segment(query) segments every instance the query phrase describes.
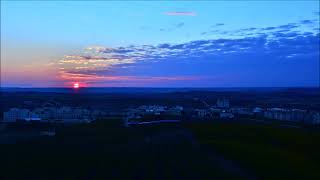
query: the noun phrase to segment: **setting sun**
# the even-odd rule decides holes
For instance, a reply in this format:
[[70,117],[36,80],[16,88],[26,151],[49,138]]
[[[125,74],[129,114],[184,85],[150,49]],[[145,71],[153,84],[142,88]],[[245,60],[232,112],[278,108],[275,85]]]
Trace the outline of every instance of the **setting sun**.
[[79,83],[74,83],[73,88],[79,88]]

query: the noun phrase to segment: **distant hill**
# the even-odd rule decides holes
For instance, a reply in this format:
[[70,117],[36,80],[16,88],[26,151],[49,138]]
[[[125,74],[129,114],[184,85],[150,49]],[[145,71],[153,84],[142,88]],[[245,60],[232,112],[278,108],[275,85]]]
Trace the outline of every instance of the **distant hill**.
[[6,87],[2,87],[1,90],[3,92],[41,92],[64,93],[75,93],[73,92],[82,93],[161,93],[184,92],[201,92],[205,91],[220,92],[238,92],[236,91],[242,92],[246,91],[251,92],[275,92],[279,91],[288,92],[296,92],[301,93],[305,92],[310,93],[315,92],[313,93],[319,92],[319,88],[308,87],[302,88],[296,88],[274,87],[246,87],[224,88],[151,88],[129,87],[116,87],[100,88],[96,87],[75,89],[71,88],[26,88]]

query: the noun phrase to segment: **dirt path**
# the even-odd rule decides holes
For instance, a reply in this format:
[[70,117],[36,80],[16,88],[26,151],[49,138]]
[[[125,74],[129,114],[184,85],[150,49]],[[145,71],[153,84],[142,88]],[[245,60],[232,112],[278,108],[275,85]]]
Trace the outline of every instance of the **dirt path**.
[[[226,158],[222,155],[218,153],[211,147],[207,147],[198,143],[198,142],[192,133],[186,129],[182,128],[178,128],[173,130],[161,132],[158,132],[154,134],[150,134],[146,139],[146,143],[148,143],[152,152],[153,152],[155,157],[162,157],[168,154],[177,154],[176,150],[180,148],[175,148],[181,144],[186,144],[185,148],[189,148],[190,153],[189,154],[189,158],[191,158],[190,156],[198,156],[194,153],[202,154],[202,157],[206,157],[211,163],[213,168],[220,167],[223,171],[240,179],[244,179],[253,180],[257,179],[253,174],[248,172],[241,167],[235,162]],[[167,166],[166,158],[155,158],[156,174],[157,179],[167,179],[164,175],[167,170],[166,166]],[[182,174],[181,170],[185,168],[188,169],[187,164],[184,164],[188,162],[188,157],[185,159],[180,159],[177,157],[178,161],[181,161],[176,165],[181,167],[176,169],[173,165],[172,169],[174,173],[173,176],[178,179],[182,178],[178,176]],[[190,179],[195,178],[199,178],[199,175],[195,172],[191,173],[187,173]]]

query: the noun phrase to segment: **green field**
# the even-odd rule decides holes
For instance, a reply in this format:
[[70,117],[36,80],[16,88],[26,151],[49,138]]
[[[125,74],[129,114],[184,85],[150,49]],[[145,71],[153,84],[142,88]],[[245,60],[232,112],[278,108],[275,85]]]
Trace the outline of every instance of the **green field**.
[[207,154],[203,154],[200,149],[193,147],[185,133],[179,126],[162,126],[148,127],[126,128],[120,127],[116,120],[114,121],[99,122],[87,125],[79,125],[58,129],[55,137],[44,137],[17,144],[4,144],[0,145],[0,150],[1,168],[0,179],[6,180],[17,179],[45,179],[60,180],[64,179],[68,180],[91,179],[128,179],[132,180],[167,179],[171,180],[182,179],[188,179],[192,180],[197,179],[239,179],[238,177],[223,171],[219,166],[207,158]]
[[254,125],[230,123],[210,122],[211,123],[186,124],[185,126],[192,131],[199,141],[204,146],[208,146],[225,157],[236,162],[242,167],[257,177],[257,179],[320,179],[320,175],[319,171],[320,167],[320,132],[315,130],[281,128],[270,125]]
[[[252,178],[261,179],[320,179],[319,171],[320,153],[320,134],[318,130],[280,128],[275,125],[256,125],[242,124],[234,122],[225,123],[219,122],[203,122],[124,128],[120,120],[102,120],[91,124],[70,126],[57,128],[56,137],[40,137],[15,144],[4,144],[0,145],[1,170],[0,179],[105,179],[202,179],[248,179]],[[234,162],[231,166],[224,164],[225,160]],[[234,167],[240,168],[240,174]]]

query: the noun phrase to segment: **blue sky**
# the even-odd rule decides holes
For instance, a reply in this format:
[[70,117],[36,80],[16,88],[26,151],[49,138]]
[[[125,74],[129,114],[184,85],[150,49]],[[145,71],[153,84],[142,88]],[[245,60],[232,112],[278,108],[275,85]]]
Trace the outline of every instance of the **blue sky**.
[[1,70],[2,82],[3,86],[34,87],[57,86],[70,86],[77,81],[83,86],[110,86],[125,87],[129,86],[156,87],[192,87],[295,86],[317,86],[319,81],[319,1],[283,1],[279,2],[273,1],[260,2],[256,1],[233,2],[189,1],[157,1],[153,2],[141,1],[97,1],[93,2],[75,1],[57,1],[37,2],[1,1]]

